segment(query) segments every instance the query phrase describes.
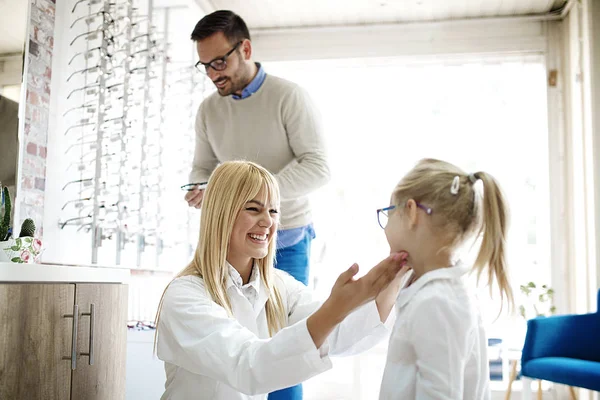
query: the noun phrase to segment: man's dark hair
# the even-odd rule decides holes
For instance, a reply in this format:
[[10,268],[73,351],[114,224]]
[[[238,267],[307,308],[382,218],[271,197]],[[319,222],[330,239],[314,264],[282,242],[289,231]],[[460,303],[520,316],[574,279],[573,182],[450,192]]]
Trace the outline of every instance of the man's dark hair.
[[245,39],[250,40],[250,35],[246,24],[240,16],[229,10],[219,10],[205,16],[197,23],[191,35],[191,39],[194,41],[202,40],[209,37],[221,31],[232,45]]

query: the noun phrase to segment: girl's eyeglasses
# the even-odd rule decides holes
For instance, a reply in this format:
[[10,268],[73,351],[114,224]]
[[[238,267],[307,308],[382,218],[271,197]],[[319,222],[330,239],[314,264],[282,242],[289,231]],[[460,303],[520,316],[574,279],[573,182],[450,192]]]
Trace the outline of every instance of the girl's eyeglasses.
[[[390,205],[390,206],[383,208],[377,210],[378,223],[382,229],[385,229],[388,221],[389,212],[397,208],[397,205]],[[426,214],[431,215],[433,211],[432,208],[423,205],[417,202],[415,202],[418,207],[425,211]]]

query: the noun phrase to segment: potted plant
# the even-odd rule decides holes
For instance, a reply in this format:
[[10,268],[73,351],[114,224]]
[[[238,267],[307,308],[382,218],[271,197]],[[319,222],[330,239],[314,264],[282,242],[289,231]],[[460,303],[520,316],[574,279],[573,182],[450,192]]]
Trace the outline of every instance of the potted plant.
[[42,244],[40,239],[35,237],[35,224],[33,220],[29,218],[22,223],[21,230],[18,238],[13,238],[12,231],[10,225],[12,206],[8,188],[4,187],[2,190],[2,194],[1,198],[4,210],[0,217],[0,262],[29,263],[37,262],[42,249]]
[[530,282],[525,285],[520,285],[520,290],[525,300],[524,303],[519,306],[520,315],[526,320],[533,318],[548,316],[552,315],[556,312],[556,308],[553,303],[554,290],[545,284],[539,287],[533,282]]
[[[524,285],[520,285],[520,290],[523,300],[519,306],[519,313],[525,321],[533,318],[544,317],[552,315],[556,312],[556,308],[553,303],[554,290],[545,284],[538,287],[534,282],[529,282]],[[510,398],[513,382],[519,374],[517,367],[520,359],[520,355],[516,358],[510,359],[511,368],[506,398]],[[522,349],[522,341],[517,348]],[[525,332],[522,334],[524,339]]]

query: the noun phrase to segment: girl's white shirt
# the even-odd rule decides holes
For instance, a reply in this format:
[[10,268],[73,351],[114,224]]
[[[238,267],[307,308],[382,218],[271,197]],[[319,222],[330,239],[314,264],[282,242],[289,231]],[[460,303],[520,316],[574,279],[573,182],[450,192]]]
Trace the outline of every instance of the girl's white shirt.
[[[157,348],[158,358],[164,361],[167,379],[162,400],[265,400],[269,392],[300,383],[331,368],[330,354],[338,356],[355,354],[368,349],[384,338],[389,331],[381,322],[375,302],[371,301],[355,311],[336,327],[321,348],[317,349],[307,329],[306,320],[322,303],[312,298],[312,291],[283,271],[275,270],[274,283],[280,291],[288,318],[288,326],[270,338],[265,312],[268,293],[261,280],[256,281],[258,269],[254,268],[251,281],[259,284],[254,305],[246,297],[235,274],[230,273],[227,285],[227,291],[233,310],[234,318],[229,317],[224,308],[216,304],[207,292],[202,277],[186,276],[174,280],[166,290],[158,327]],[[391,317],[385,324],[392,324]]]
[[396,320],[390,337],[387,360],[380,392],[380,400],[402,399],[407,400],[487,400],[491,399],[487,350],[487,341],[481,316],[476,303],[463,282],[463,276],[470,270],[463,263],[459,262],[452,267],[435,270],[425,274],[409,286],[401,290],[396,302]]

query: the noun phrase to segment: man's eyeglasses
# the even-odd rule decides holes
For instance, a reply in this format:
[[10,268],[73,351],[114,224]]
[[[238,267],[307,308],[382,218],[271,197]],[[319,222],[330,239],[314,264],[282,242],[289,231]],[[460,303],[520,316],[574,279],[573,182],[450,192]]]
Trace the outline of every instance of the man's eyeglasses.
[[216,71],[224,71],[227,67],[227,59],[244,41],[240,41],[228,52],[224,56],[217,58],[213,60],[208,63],[204,63],[199,60],[195,65],[196,69],[203,73],[208,73],[208,67],[212,68]]
[[[389,212],[397,208],[397,205],[393,205],[383,208],[377,210],[378,223],[384,230],[387,224]],[[433,211],[430,207],[425,206],[417,202],[415,202],[418,207],[425,211],[426,214],[431,215]]]

